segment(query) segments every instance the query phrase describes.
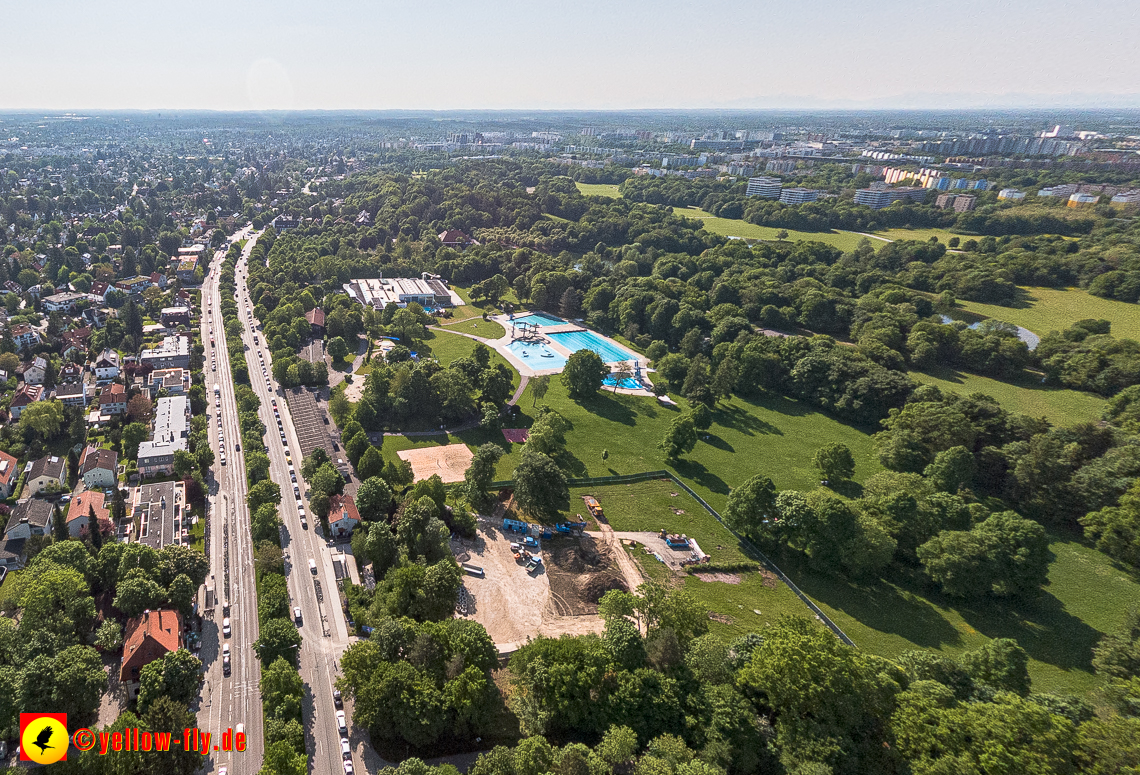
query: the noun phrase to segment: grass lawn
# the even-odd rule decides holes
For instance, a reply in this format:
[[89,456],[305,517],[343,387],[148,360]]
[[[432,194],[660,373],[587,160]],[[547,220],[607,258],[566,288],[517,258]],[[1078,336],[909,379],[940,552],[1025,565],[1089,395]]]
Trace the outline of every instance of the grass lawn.
[[977,239],[981,238],[953,232],[945,229],[934,228],[922,229],[907,229],[900,228],[881,230],[873,233],[893,241],[906,240],[927,241],[932,237],[936,237],[945,246],[951,238],[958,237],[962,242],[972,238]]
[[576,185],[581,194],[585,196],[602,196],[612,198],[622,198],[619,189],[619,185],[607,184],[589,184],[577,182]]
[[857,584],[809,571],[791,557],[775,559],[786,573],[862,648],[890,658],[914,648],[930,649],[952,656],[981,646],[991,639],[1007,637],[1017,640],[1030,656],[1029,668],[1035,691],[1085,694],[1100,683],[1091,671],[1091,649],[1103,633],[1118,628],[1128,607],[1140,604],[1140,584],[1104,555],[1071,539],[1053,534],[1050,546],[1055,556],[1049,572],[1049,583],[1038,599],[1023,601],[991,601],[975,606],[941,596],[920,581]]
[[1015,307],[1009,307],[959,300],[959,307],[976,314],[995,318],[1024,327],[1040,335],[1044,335],[1054,330],[1063,330],[1079,320],[1090,318],[1109,320],[1112,324],[1112,334],[1121,338],[1130,338],[1140,341],[1140,305],[1099,298],[1079,289],[1060,289],[1028,287],[1022,289],[1023,295]]
[[[420,343],[418,351],[422,354],[433,354],[445,367],[458,358],[470,355],[478,342],[468,337],[456,335],[440,331],[428,330],[426,339]],[[512,385],[517,388],[520,380],[519,375],[501,355],[492,348],[488,348],[491,352],[491,363],[503,363],[509,368],[512,374]]]
[[192,547],[205,555],[205,520],[199,515],[198,522],[190,529],[189,534]]
[[571,488],[569,508],[562,513],[558,521],[576,521],[579,513],[586,522],[595,523],[584,507],[582,496],[593,495],[604,509],[606,519],[615,531],[636,531],[657,532],[664,527],[675,533],[683,533],[697,540],[700,547],[718,563],[742,562],[750,559],[738,548],[736,537],[718,522],[694,499],[669,479],[661,479],[633,483],[578,487]]
[[[481,304],[473,303],[470,288],[451,286],[465,303],[463,307],[458,307],[451,310],[456,318],[469,317],[473,315],[478,315],[485,311],[495,314],[501,313],[500,309],[484,300]],[[520,305],[513,290],[510,290],[502,297],[502,301],[511,302],[517,311],[526,305]]]
[[[801,403],[777,396],[750,400],[736,398],[722,404],[713,412],[714,426],[702,434],[695,449],[672,469],[716,509],[723,509],[728,491],[758,472],[771,476],[778,489],[810,490],[818,485],[818,474],[810,462],[817,448],[836,440],[849,445],[856,459],[858,481],[880,470],[867,429],[845,424]],[[543,402],[558,411],[570,424],[566,437],[569,454],[567,465],[572,477],[629,474],[668,468],[662,452],[655,447],[680,410],[667,408],[651,398],[602,392],[580,403],[570,399],[558,376],[553,379]],[[519,462],[522,444],[507,445],[501,434],[473,431],[460,434],[464,442],[474,446],[492,440],[509,450],[497,467],[496,477],[507,480]],[[529,427],[534,412],[529,387],[519,403],[520,415],[511,422],[512,427]],[[608,450],[608,460],[602,461],[601,451]],[[683,399],[678,399],[683,410],[688,408]]]
[[992,396],[1006,410],[1036,417],[1044,417],[1057,426],[1071,425],[1079,422],[1099,420],[1106,401],[1095,394],[1040,384],[1040,379],[1028,374],[1018,381],[1002,381],[945,368],[933,370],[929,373],[913,371],[909,373],[912,378],[923,383],[931,384],[966,395],[977,391]]
[[498,339],[505,335],[505,329],[498,323],[481,319],[481,315],[477,314],[469,318],[446,323],[441,326],[447,329],[478,336],[488,339]]
[[[677,207],[673,209],[676,215],[703,220],[706,231],[723,236],[757,240],[776,241],[779,228],[754,225],[743,220],[716,217],[698,208],[687,208]],[[807,232],[787,230],[787,241],[794,242],[802,240],[822,242],[845,251],[853,250],[866,237],[850,232],[831,231],[827,232]],[[872,246],[879,247],[887,243],[883,241],[871,239]]]
[[684,588],[710,611],[720,615],[709,622],[710,631],[727,640],[731,640],[752,632],[758,632],[766,625],[775,624],[781,615],[805,616],[815,622],[814,616],[802,601],[783,583],[769,575],[763,575],[757,572],[740,573],[741,584],[733,584],[720,581],[705,581],[693,574],[688,576],[685,581]]

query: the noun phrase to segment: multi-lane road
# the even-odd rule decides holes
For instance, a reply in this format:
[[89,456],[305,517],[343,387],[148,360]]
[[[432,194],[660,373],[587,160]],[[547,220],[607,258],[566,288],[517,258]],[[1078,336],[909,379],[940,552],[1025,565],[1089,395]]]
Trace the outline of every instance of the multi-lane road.
[[[216,252],[202,287],[202,339],[205,348],[209,438],[216,458],[208,497],[211,575],[209,585],[215,592],[217,606],[204,622],[201,656],[207,668],[199,711],[199,724],[216,736],[241,724],[248,740],[245,752],[213,752],[210,771],[217,772],[224,766],[233,775],[252,775],[260,769],[263,755],[262,712],[259,688],[260,668],[253,646],[258,637],[257,605],[243,452],[237,450],[241,438],[232,378],[226,352],[226,339],[220,311],[219,277],[226,250]],[[228,674],[224,667],[224,650],[228,648],[230,668]],[[234,239],[245,237],[249,229],[236,234]],[[230,634],[222,632],[228,618]]]
[[[308,509],[297,437],[284,395],[273,380],[269,353],[253,313],[246,285],[247,261],[258,234],[247,229],[233,239],[249,238],[236,268],[237,304],[251,385],[261,401],[260,416],[266,427],[265,448],[270,460],[270,477],[281,489],[282,540],[292,610],[301,609],[297,622],[304,641],[300,650],[300,674],[308,687],[303,712],[310,772],[333,775],[349,771],[344,762],[341,740],[346,737],[358,742],[361,736],[344,732],[332,697],[340,658],[350,640],[340,605],[330,546]],[[218,637],[203,645],[203,656],[210,664],[202,708],[208,711],[212,730],[244,723],[250,740],[260,737],[262,726],[257,686],[260,672],[252,644],[257,637],[257,612],[253,576],[250,519],[246,503],[244,452],[236,449],[241,440],[232,380],[227,359],[224,326],[220,313],[219,279],[224,252],[217,253],[203,288],[203,340],[206,344],[206,382],[219,385],[218,398],[210,397],[210,433],[216,459],[214,469],[216,484],[212,489],[211,562],[218,599],[225,598],[224,571],[228,551],[231,637],[223,639],[221,602],[212,623]],[[216,759],[214,769],[227,764],[230,774],[254,773],[260,766],[263,747],[259,739],[257,749]],[[224,676],[217,642],[231,644],[231,676]],[[224,448],[226,465],[220,465]]]

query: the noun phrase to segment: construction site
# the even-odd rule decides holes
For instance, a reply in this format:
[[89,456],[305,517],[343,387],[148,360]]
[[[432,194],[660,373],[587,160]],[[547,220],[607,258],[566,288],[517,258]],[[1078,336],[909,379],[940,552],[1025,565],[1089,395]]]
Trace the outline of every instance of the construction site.
[[597,614],[597,603],[609,589],[634,590],[643,578],[614,537],[584,532],[585,523],[565,523],[555,526],[542,526],[506,517],[509,502],[496,509],[494,517],[481,517],[475,539],[452,538],[452,550],[466,573],[459,597],[456,614],[482,623],[503,654],[509,653],[533,637],[600,632],[603,624]]

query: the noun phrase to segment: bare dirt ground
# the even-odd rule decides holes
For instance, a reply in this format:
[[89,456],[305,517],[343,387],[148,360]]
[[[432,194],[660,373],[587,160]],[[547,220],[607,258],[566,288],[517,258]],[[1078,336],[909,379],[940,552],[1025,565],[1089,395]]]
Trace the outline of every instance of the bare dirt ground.
[[682,560],[689,558],[692,553],[691,550],[676,550],[669,547],[659,534],[651,532],[620,531],[615,533],[616,537],[625,542],[634,541],[638,546],[633,551],[643,551],[660,556],[661,560],[672,570],[676,572],[684,572],[684,567],[680,564]]
[[620,566],[628,557],[621,548],[606,541],[605,536],[586,533],[580,537],[556,537],[545,542],[544,558],[549,567],[551,596],[556,611],[561,614],[574,616],[597,613],[597,601],[608,591],[615,589],[630,591],[637,586],[631,586]]
[[[515,561],[509,544],[518,537],[501,529],[501,516],[493,518],[480,518],[477,537],[473,540],[453,540],[452,547],[457,556],[467,554],[466,562],[484,569],[485,577],[464,576],[464,585],[470,597],[467,618],[480,622],[503,653],[512,651],[532,637],[543,635],[555,637],[562,634],[582,634],[601,631],[603,622],[596,615],[566,616],[552,602],[550,578],[545,567],[533,575]],[[549,562],[544,551],[544,566]]]

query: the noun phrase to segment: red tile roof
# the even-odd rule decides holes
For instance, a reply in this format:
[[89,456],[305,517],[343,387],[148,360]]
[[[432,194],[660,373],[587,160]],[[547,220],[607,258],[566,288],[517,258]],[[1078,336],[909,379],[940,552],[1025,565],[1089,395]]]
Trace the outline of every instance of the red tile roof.
[[18,475],[17,471],[18,461],[16,458],[0,450],[0,485],[7,487],[13,483]]
[[356,521],[360,521],[360,516],[354,501],[351,496],[345,495],[334,495],[330,497],[330,504],[328,518],[330,523],[340,520],[347,516],[348,518]]
[[100,491],[85,490],[76,496],[71,502],[66,519],[68,523],[80,517],[87,517],[93,507],[97,520],[110,520],[110,510],[104,506],[106,496]]
[[142,616],[129,620],[127,624],[120,678],[123,683],[139,680],[138,671],[147,664],[182,646],[181,630],[182,624],[180,613],[173,610],[158,610],[145,612]]

